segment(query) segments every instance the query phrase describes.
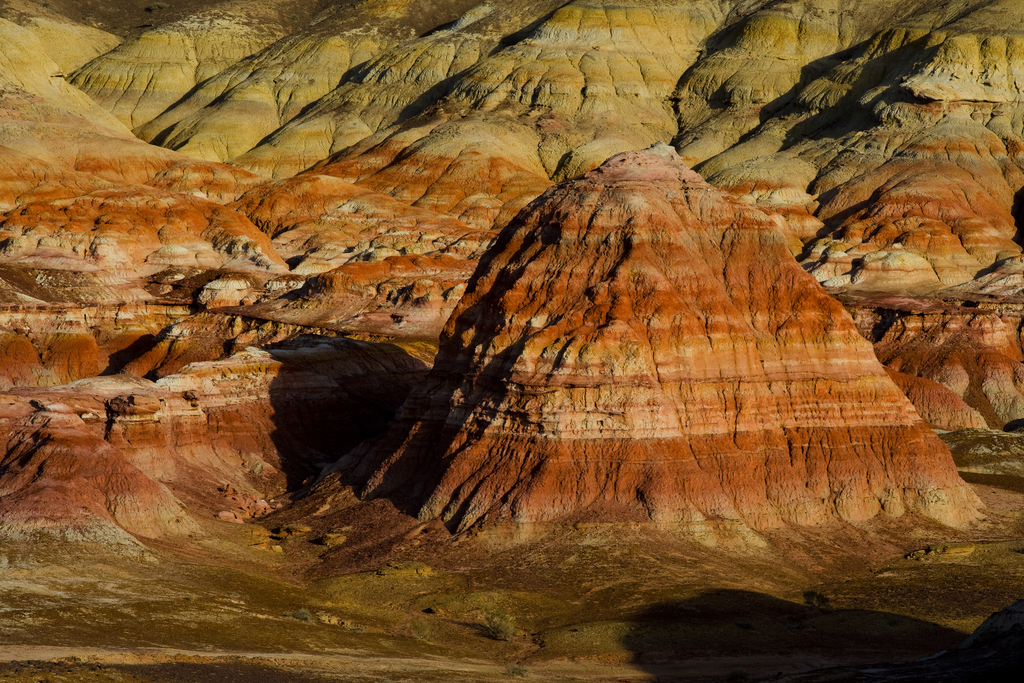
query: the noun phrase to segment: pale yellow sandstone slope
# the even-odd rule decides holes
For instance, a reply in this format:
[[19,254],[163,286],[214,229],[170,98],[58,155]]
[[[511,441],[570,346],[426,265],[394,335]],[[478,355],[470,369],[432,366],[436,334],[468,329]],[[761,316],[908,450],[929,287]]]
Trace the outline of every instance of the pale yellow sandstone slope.
[[[200,158],[224,161],[247,152],[265,137],[300,113],[306,106],[346,83],[359,81],[368,61],[381,52],[454,20],[477,0],[430,3],[388,0],[368,0],[357,2],[339,3],[325,10],[307,27],[276,42],[253,56],[227,68],[137,131],[141,137]],[[410,97],[415,98],[430,84],[420,83]],[[326,156],[326,152],[314,158],[310,164]]]
[[435,122],[461,121],[473,131],[497,119],[510,118],[518,123],[520,142],[533,148],[530,154],[549,177],[564,177],[596,164],[625,147],[644,147],[675,134],[675,118],[669,100],[679,76],[697,57],[700,43],[725,18],[717,3],[610,3],[588,2],[479,5],[446,30],[396,47],[370,63],[357,81],[339,89],[235,162],[252,169],[286,176],[327,155],[340,152],[372,134],[419,114]]
[[820,222],[807,220],[796,234],[809,245],[803,256],[814,274],[828,285],[861,291],[928,292],[969,282],[976,274],[1000,260],[1019,254],[1015,215],[1018,191],[1024,186],[1021,97],[1014,80],[1022,65],[1012,48],[1024,35],[1024,9],[1008,2],[988,2],[969,9],[956,2],[911,15],[892,28],[881,30],[826,72],[801,88],[792,104],[752,131],[745,140],[698,166],[709,179],[766,206],[813,213]]
[[349,78],[303,113],[275,132],[257,147],[235,158],[232,162],[254,171],[280,177],[294,174],[333,154],[346,149],[400,121],[407,120],[436,103],[465,72],[497,48],[500,40],[528,25],[540,10],[556,6],[557,2],[525,3],[518,2],[498,7],[485,3],[472,8],[456,21],[419,38],[396,45],[360,65]]
[[0,53],[0,82],[32,94],[46,102],[87,118],[110,129],[128,133],[127,129],[104,109],[79,90],[65,80],[62,67],[50,58],[47,47],[33,31],[5,19],[0,19],[0,40],[4,46]]
[[157,116],[195,86],[243,58],[261,49],[283,34],[283,28],[274,21],[273,2],[266,5],[237,1],[219,4],[208,10],[168,24],[158,25],[83,66],[71,76],[71,82],[109,110],[130,129],[140,126]]
[[89,61],[113,49],[121,42],[121,38],[104,30],[75,21],[50,9],[48,3],[41,4],[27,0],[6,0],[0,3],[0,17],[29,30],[44,48],[45,54],[57,64],[64,74],[68,74]]

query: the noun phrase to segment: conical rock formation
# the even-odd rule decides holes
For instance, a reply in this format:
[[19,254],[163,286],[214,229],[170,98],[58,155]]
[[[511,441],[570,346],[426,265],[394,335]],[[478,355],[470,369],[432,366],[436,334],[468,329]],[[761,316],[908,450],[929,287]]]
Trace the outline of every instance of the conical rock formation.
[[976,499],[959,479],[949,454],[886,374],[848,315],[790,257],[778,218],[727,197],[684,166],[671,148],[658,144],[652,150],[615,156],[595,171],[552,188],[510,223],[484,258],[444,331],[435,368],[421,389],[413,393],[387,437],[352,453],[339,464],[370,475],[365,494],[409,497],[422,520],[439,517],[462,529],[479,520],[535,522],[574,518],[696,523],[726,521],[761,529],[788,524],[818,524],[834,518],[856,521],[914,511],[953,525],[974,519]]

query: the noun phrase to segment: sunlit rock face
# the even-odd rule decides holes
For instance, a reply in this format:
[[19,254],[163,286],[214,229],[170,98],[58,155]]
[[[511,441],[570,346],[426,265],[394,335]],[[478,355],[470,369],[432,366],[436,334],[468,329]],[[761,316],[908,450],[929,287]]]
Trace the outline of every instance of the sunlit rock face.
[[240,60],[265,47],[283,34],[283,28],[271,19],[273,2],[258,4],[214,7],[176,21],[151,28],[82,66],[69,76],[70,82],[109,110],[126,126],[133,129],[145,125],[199,84]]
[[[790,229],[804,243],[800,258],[820,282],[835,290],[861,294],[913,294],[927,296],[986,277],[994,264],[1019,256],[1015,225],[1022,185],[1020,85],[1010,65],[1020,40],[1021,8],[1011,2],[983,3],[966,9],[931,3],[909,3],[893,8],[889,23],[874,24],[863,41],[816,63],[791,93],[788,103],[770,116],[762,116],[738,143],[714,155],[698,154],[699,170],[714,184],[744,194],[761,205],[809,217]],[[679,145],[685,158],[691,148]]]
[[[379,195],[359,200],[381,204],[366,216],[395,211],[380,195],[481,231],[501,228],[552,183],[586,172],[615,154],[667,141],[714,186],[784,216],[788,248],[827,289],[863,294],[894,293],[930,296],[973,283],[1022,253],[1015,239],[1024,150],[1019,80],[1014,74],[1022,9],[1009,2],[989,2],[966,8],[929,2],[718,2],[663,3],[650,0],[480,3],[467,0],[416,2],[381,0],[304,7],[301,21],[282,25],[283,0],[258,6],[245,2],[222,3],[157,24],[125,41],[49,15],[4,23],[8,80],[46,103],[6,102],[37,123],[31,135],[13,125],[1,138],[18,153],[4,158],[15,187],[0,196],[3,207],[94,192],[98,181],[148,185],[229,204],[268,176],[284,181],[303,171],[357,185]],[[296,276],[343,265],[323,243],[296,266]],[[301,182],[310,206],[341,207],[336,186]],[[428,254],[432,219],[418,218],[405,242],[428,247],[398,255]],[[143,139],[197,159],[191,166],[178,155],[124,138],[128,127]],[[58,36],[82,34],[82,48],[67,52]],[[306,226],[289,236],[286,251],[294,251]],[[244,206],[266,214],[262,199]],[[42,51],[51,59],[34,61],[27,56]],[[40,179],[24,193],[27,175]],[[314,228],[322,243],[330,230]],[[66,139],[49,139],[59,126]],[[73,117],[89,121],[74,130]]]
[[[1024,350],[1022,343],[1024,308],[1018,300],[987,307],[968,306],[922,299],[888,297],[866,300],[853,305],[851,309],[863,334],[873,342],[877,357],[891,370],[904,376],[897,381],[906,391],[923,417],[937,427],[951,429],[986,425],[993,429],[1016,424],[1024,417]],[[965,404],[977,415],[969,417],[963,411]],[[984,425],[977,425],[978,418],[982,418]]]
[[73,198],[25,203],[7,214],[0,224],[0,238],[3,244],[0,260],[38,267],[85,271],[102,269],[109,276],[136,277],[171,266],[199,267],[206,269],[228,267],[286,271],[285,264],[272,247],[269,239],[243,216],[208,200],[144,187],[103,190]]
[[[158,26],[79,69],[72,80],[123,119],[127,111],[140,137],[199,158],[232,163],[255,173],[282,179],[311,168],[483,229],[500,228],[551,183],[589,171],[614,154],[667,140],[714,185],[785,216],[790,251],[826,286],[845,291],[925,294],[970,282],[998,261],[1019,255],[1014,217],[1023,180],[1019,81],[1012,68],[1020,42],[1020,8],[1009,2],[984,3],[966,9],[919,0],[896,4],[880,2],[691,2],[577,0],[567,3],[417,3],[374,1],[325,9],[309,24],[260,49],[250,26],[223,8],[200,14],[221,31],[217,53],[202,48],[189,19]],[[175,68],[195,87],[174,102],[156,92]],[[177,55],[153,73],[135,64],[156,43]],[[123,61],[143,77],[100,77]]]
[[408,499],[422,519],[441,518],[464,529],[478,520],[536,522],[576,517],[694,523],[726,519],[762,528],[918,512],[950,524],[963,524],[975,516],[973,496],[959,480],[948,453],[886,374],[848,315],[790,257],[779,218],[737,201],[708,185],[663,144],[647,151],[616,156],[596,170],[547,191],[507,227],[484,258],[444,331],[436,365],[424,387],[413,393],[386,437],[349,455],[340,465],[361,467],[369,476],[366,493]]
[[[574,481],[550,444],[622,444],[622,478],[598,468],[564,488],[486,477],[460,459],[427,470],[419,441],[377,447],[369,463],[401,451],[375,482],[387,490],[407,466],[422,473],[424,513],[467,523],[477,518],[542,519],[603,506],[624,518],[743,520],[757,527],[836,516],[854,520],[915,507],[942,517],[904,465],[871,470],[863,446],[819,446],[863,441],[856,430],[877,428],[909,454],[932,449],[906,403],[887,404],[892,385],[857,340],[833,353],[839,323],[812,323],[802,301],[825,320],[843,316],[781,256],[759,281],[775,303],[755,314],[730,275],[774,239],[816,280],[846,303],[910,294],[925,300],[1010,301],[1024,294],[1024,269],[1017,232],[1024,177],[1024,89],[1017,74],[1024,12],[1016,3],[842,2],[590,0],[484,3],[467,0],[373,0],[307,4],[285,23],[291,0],[234,1],[148,18],[154,25],[120,38],[29,3],[0,7],[0,146],[0,303],[14,308],[0,326],[0,388],[41,387],[124,369],[157,378],[245,347],[252,334],[265,341],[288,325],[433,343],[454,311],[445,339],[443,393],[411,402],[405,427],[461,440],[449,412],[486,427],[466,443],[543,439],[522,464],[548,463],[522,481]],[[992,314],[911,320],[885,338],[865,334],[928,425],[944,428],[1000,426],[1024,417],[1019,315]],[[614,300],[630,299],[600,334],[588,331],[596,300],[585,292],[619,282],[598,248],[563,252],[544,244],[525,281],[492,301],[487,275],[521,263],[507,249],[545,221],[634,264],[660,274],[643,297],[622,283]],[[584,175],[612,157],[662,140],[719,190],[712,217],[667,195],[695,196],[697,180],[678,170],[677,189],[666,190],[653,161],[648,186],[627,202],[610,165],[571,188],[600,184],[617,198],[600,206],[566,198],[562,187],[531,207],[553,184]],[[704,464],[708,453],[776,453],[796,442],[808,463],[827,450],[864,469],[810,475],[815,485],[798,489],[796,470],[746,463],[741,486]],[[621,225],[641,231],[640,219],[611,220],[605,210],[687,227],[641,235],[647,256],[625,245]],[[828,360],[831,402],[807,399],[806,365]],[[664,291],[703,292],[720,284],[696,323]],[[554,385],[527,399],[547,364],[596,384]],[[671,466],[628,452],[659,439],[674,444]],[[693,359],[740,384],[733,400],[694,370]],[[699,247],[687,217],[738,242]],[[720,263],[721,274],[690,282],[676,264]],[[129,322],[111,310],[162,305],[166,312]],[[542,298],[531,288],[546,280],[570,282],[569,294]],[[91,317],[43,324],[35,313],[63,316],[61,307],[78,306]],[[693,492],[682,484],[685,456],[705,475]],[[471,316],[482,299],[507,322],[482,322]],[[511,228],[468,287],[480,257],[509,224]],[[940,477],[932,456],[915,456],[927,477]],[[126,326],[97,334],[89,325],[102,319]],[[691,341],[656,343],[633,329]],[[686,233],[686,251],[658,240]],[[577,341],[562,353],[544,334]],[[490,462],[482,444],[460,453]],[[727,344],[708,331],[725,319]],[[876,403],[898,420],[869,417]],[[562,218],[595,216],[589,228]],[[472,389],[453,376],[485,378]],[[500,335],[532,342],[520,349]]]

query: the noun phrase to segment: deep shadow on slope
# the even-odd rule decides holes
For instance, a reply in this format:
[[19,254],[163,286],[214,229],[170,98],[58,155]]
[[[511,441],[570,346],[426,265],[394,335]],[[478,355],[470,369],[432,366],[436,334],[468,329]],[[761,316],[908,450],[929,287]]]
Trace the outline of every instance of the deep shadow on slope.
[[774,680],[778,674],[792,674],[832,666],[860,666],[879,661],[914,660],[957,647],[965,638],[963,633],[920,620],[878,611],[829,608],[825,597],[808,594],[807,601],[818,605],[796,603],[752,591],[732,590],[711,590],[691,599],[652,605],[637,616],[622,642],[639,668],[663,681],[735,681]]
[[270,435],[287,478],[288,491],[299,489],[323,468],[363,442],[382,433],[415,385],[423,380],[430,366],[397,344],[303,335],[265,348],[274,358],[284,363],[282,370],[271,380],[269,388],[270,414],[273,426]]
[[1024,632],[1019,630],[988,641],[966,646],[914,662],[881,664],[860,668],[838,667],[775,679],[783,683],[916,683],[924,680],[930,683],[999,683],[1020,681],[1024,664]]

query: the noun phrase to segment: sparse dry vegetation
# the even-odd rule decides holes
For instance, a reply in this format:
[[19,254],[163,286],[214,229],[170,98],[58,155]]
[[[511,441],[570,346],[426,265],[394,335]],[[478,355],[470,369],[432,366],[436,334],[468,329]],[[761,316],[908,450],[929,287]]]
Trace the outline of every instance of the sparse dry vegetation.
[[488,635],[496,640],[507,641],[511,641],[515,636],[516,630],[514,621],[504,609],[500,608],[495,608],[484,612],[484,623],[485,629]]

